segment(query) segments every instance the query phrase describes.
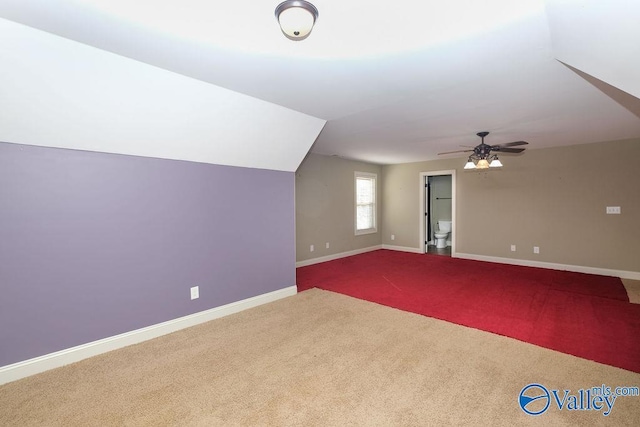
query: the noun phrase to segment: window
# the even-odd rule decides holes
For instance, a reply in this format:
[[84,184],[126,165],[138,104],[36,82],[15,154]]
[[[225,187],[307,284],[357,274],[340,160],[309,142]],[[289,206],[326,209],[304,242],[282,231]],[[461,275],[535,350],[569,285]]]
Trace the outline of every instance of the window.
[[375,174],[360,172],[355,172],[355,235],[374,233],[377,231],[376,222],[376,185],[377,175]]

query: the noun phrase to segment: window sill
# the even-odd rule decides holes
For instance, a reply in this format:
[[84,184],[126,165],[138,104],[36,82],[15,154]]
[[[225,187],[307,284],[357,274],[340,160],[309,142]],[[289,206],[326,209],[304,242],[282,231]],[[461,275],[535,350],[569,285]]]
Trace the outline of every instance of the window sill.
[[356,237],[357,235],[361,235],[372,234],[377,233],[377,228],[372,228],[370,229],[356,230],[355,233]]

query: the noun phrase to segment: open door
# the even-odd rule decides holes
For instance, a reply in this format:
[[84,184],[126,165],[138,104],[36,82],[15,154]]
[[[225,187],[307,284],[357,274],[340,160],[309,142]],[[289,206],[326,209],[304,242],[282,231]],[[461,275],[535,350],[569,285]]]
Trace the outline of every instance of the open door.
[[431,222],[430,215],[431,209],[430,204],[431,202],[429,176],[424,176],[424,228],[425,232],[424,239],[424,253],[428,253],[428,244],[430,240],[431,232]]
[[[419,244],[422,253],[428,253],[428,242],[432,240],[436,220],[447,220],[451,219],[450,250],[451,257],[456,257],[456,242],[457,238],[456,227],[456,170],[445,170],[441,171],[424,172],[420,173],[419,213],[420,217]],[[438,197],[439,192],[433,186],[436,182],[428,178],[433,177],[441,177],[444,176],[451,176],[451,197]],[[432,202],[443,204],[445,199],[451,199],[445,201],[450,202],[450,211],[444,213],[440,212],[441,217],[433,216],[434,209],[439,212],[439,209],[434,207]]]

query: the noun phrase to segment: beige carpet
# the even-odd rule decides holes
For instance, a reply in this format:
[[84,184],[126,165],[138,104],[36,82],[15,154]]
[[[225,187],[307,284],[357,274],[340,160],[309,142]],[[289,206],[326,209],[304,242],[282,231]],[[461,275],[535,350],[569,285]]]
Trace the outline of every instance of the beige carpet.
[[621,279],[626,290],[631,303],[640,304],[640,280]]
[[17,426],[192,425],[203,426],[356,425],[369,426],[486,425],[640,425],[640,397],[618,397],[608,418],[600,412],[559,410],[553,406],[537,418],[522,413],[517,400],[521,388],[534,381],[550,389],[571,390],[596,386],[640,386],[640,375],[484,332],[392,309],[334,293],[313,289],[292,297],[15,382],[0,387],[0,426]]

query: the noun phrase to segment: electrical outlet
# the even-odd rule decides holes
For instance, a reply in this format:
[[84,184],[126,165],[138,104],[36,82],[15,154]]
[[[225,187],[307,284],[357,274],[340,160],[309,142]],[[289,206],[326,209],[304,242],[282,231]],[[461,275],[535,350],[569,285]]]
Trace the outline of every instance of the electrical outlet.
[[314,245],[310,245],[310,252],[314,252]]
[[517,251],[516,250],[516,245],[511,245],[510,251],[511,250],[513,252]]
[[539,254],[540,252],[540,248],[536,246],[534,246],[533,249],[533,253],[535,254]]
[[198,299],[199,297],[199,286],[195,286],[190,288],[190,292],[191,300]]
[[328,242],[326,242],[326,249],[329,249],[330,247],[330,243]]
[[606,208],[606,213],[609,214],[621,214],[621,208],[618,206],[609,206],[607,207]]
[[395,240],[395,234],[394,236],[392,233],[391,238],[392,241]]

